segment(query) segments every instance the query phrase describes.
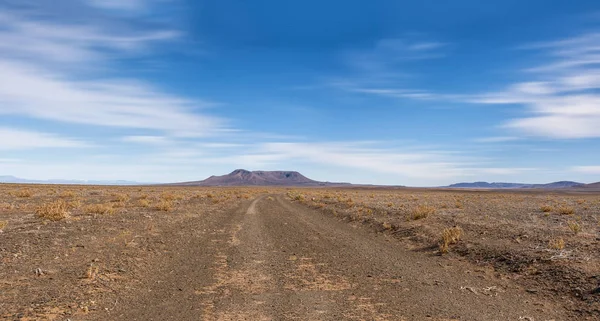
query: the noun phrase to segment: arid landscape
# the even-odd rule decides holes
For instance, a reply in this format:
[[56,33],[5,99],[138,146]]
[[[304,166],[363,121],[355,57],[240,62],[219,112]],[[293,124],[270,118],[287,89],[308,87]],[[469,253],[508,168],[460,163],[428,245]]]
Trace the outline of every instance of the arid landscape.
[[493,191],[392,188],[320,188],[133,186],[127,187],[0,184],[0,319],[12,320],[426,320],[599,320],[600,304],[600,197],[597,193],[577,191]]

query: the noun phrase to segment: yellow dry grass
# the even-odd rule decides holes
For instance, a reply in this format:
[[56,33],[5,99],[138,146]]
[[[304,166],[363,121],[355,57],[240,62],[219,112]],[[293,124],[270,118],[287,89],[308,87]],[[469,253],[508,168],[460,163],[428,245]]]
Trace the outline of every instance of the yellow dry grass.
[[53,202],[44,204],[40,206],[36,209],[36,213],[38,217],[49,220],[56,221],[69,217],[68,204],[65,200],[60,199]]

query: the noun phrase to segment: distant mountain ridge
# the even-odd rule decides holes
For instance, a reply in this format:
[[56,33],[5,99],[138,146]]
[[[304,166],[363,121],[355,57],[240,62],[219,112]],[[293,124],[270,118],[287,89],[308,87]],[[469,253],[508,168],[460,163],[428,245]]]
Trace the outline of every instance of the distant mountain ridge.
[[229,174],[218,176],[213,176],[201,181],[194,181],[171,184],[169,185],[190,186],[337,186],[352,185],[348,183],[336,183],[316,181],[308,178],[296,171],[250,171],[242,169],[237,169]]
[[60,179],[42,180],[33,180],[18,178],[19,177],[4,175],[6,176],[0,176],[0,183],[30,184],[54,184],[77,185],[143,185],[148,183],[142,183],[133,181],[119,180],[64,180]]
[[500,189],[507,189],[530,188],[546,189],[567,188],[584,186],[585,184],[577,182],[569,181],[559,181],[545,184],[535,184],[515,183],[495,182],[491,183],[485,182],[479,182],[465,183],[467,182],[453,184],[445,187],[452,188],[477,188]]

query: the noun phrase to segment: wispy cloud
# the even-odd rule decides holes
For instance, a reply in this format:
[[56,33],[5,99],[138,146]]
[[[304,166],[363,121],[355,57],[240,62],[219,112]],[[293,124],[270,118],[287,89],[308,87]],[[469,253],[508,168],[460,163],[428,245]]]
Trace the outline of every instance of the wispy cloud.
[[90,147],[87,143],[76,139],[68,138],[54,134],[32,131],[28,131],[10,128],[4,128],[0,127],[0,150],[22,150],[38,148],[75,148]]
[[141,54],[160,43],[176,38],[178,33],[168,30],[160,30],[139,32],[113,30],[112,26],[96,25],[70,21],[44,20],[18,12],[11,15],[0,13],[0,115],[18,115],[51,121],[160,131],[174,136],[200,136],[209,135],[224,129],[224,120],[208,115],[202,108],[212,105],[205,102],[187,99],[163,92],[154,86],[138,80],[105,75],[118,73],[118,68],[111,64],[114,58]]
[[477,138],[472,141],[474,141],[480,143],[499,143],[513,141],[519,140],[519,137],[511,136],[495,136],[493,137],[489,137]]
[[524,72],[533,80],[513,84],[505,91],[480,95],[471,99],[472,102],[488,104],[520,104],[527,107],[528,116],[511,120],[504,124],[504,127],[528,135],[562,139],[570,139],[600,137],[600,95],[596,92],[600,87],[600,33],[593,33],[577,37],[553,42],[535,44],[526,48],[534,50],[542,50],[551,57],[548,63],[530,68]]
[[575,166],[570,168],[571,171],[579,173],[596,175],[600,175],[600,165],[596,165],[598,166]]

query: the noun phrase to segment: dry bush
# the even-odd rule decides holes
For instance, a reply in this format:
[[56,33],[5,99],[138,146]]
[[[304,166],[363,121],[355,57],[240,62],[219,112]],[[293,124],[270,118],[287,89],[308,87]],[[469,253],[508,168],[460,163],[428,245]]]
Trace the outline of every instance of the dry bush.
[[115,213],[115,211],[114,207],[110,204],[92,204],[85,207],[85,213],[90,214],[107,214],[111,215]]
[[3,230],[8,224],[8,222],[6,221],[0,221],[0,230]]
[[548,244],[548,247],[551,249],[557,250],[561,250],[565,248],[565,241],[561,238],[557,238],[559,239],[550,240]]
[[163,200],[156,204],[155,209],[161,211],[169,211],[173,210],[173,204],[171,201]]
[[26,198],[31,197],[33,196],[33,192],[29,189],[27,188],[14,192],[15,196],[22,198]]
[[455,244],[459,242],[463,234],[463,230],[459,227],[454,227],[450,228],[447,228],[443,230],[440,245],[440,252],[443,253],[447,253],[449,249],[449,246]]
[[581,225],[578,222],[574,221],[568,221],[567,223],[569,228],[573,233],[578,234],[582,229]]
[[60,199],[53,202],[42,205],[37,208],[36,211],[37,216],[41,218],[50,220],[55,221],[61,220],[68,217],[70,213],[69,214],[68,207],[68,203],[61,199]]
[[138,197],[141,199],[148,199],[149,197],[149,195],[147,194],[143,194]]
[[141,199],[138,201],[138,205],[141,207],[148,207],[150,206],[150,202],[146,199]]
[[67,203],[69,209],[76,209],[80,207],[81,207],[82,203],[80,200],[73,200],[69,202],[68,201],[68,205]]
[[130,196],[128,194],[122,193],[114,193],[111,195],[115,198],[114,201],[117,202],[122,202],[120,203],[126,202],[130,200]]
[[4,203],[0,203],[0,209],[7,210],[13,210],[15,207],[15,205],[10,203],[6,203],[6,202]]
[[86,271],[85,276],[85,278],[91,280],[95,279],[99,271],[98,267],[96,267],[91,264]]
[[410,216],[411,220],[417,220],[425,218],[435,213],[437,211],[434,207],[426,205],[419,205],[411,211]]
[[545,205],[541,206],[540,210],[545,213],[548,213],[553,211],[553,207],[548,205]]
[[160,198],[165,201],[171,201],[178,200],[182,200],[184,197],[181,195],[176,194],[168,192],[165,192],[161,194]]
[[575,211],[572,207],[564,206],[564,205],[558,208],[558,213],[562,215],[571,215],[575,213]]
[[72,191],[65,191],[60,194],[60,197],[65,198],[72,198],[76,196],[76,193]]

